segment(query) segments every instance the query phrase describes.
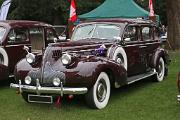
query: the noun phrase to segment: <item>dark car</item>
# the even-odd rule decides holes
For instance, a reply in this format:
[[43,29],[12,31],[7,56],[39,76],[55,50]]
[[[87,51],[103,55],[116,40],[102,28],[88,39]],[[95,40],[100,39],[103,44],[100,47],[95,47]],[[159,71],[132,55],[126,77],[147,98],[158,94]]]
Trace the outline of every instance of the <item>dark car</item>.
[[154,76],[156,81],[162,82],[168,70],[167,66],[169,61],[167,52],[161,47],[156,25],[152,22],[135,19],[125,20],[127,19],[105,19],[101,20],[89,21],[76,26],[73,32],[71,40],[60,44],[49,44],[44,53],[42,63],[40,63],[35,59],[31,60],[35,62],[28,63],[25,58],[17,64],[15,73],[17,82],[17,84],[11,84],[10,87],[19,90],[26,102],[39,102],[52,103],[54,97],[61,96],[61,97],[65,94],[69,95],[78,94],[84,94],[88,105],[91,107],[101,109],[105,107],[109,100],[111,90],[111,86],[118,88],[124,85],[127,85],[145,78],[152,76]]
[[[180,93],[180,73],[179,71],[177,84],[179,93]],[[180,94],[178,95],[177,96],[177,100],[180,101]]]
[[57,36],[56,33],[51,25],[42,22],[32,21],[12,20],[8,20],[6,21],[0,21],[0,76],[1,74],[0,80],[4,80],[5,79],[9,77],[7,76],[12,76],[14,71],[14,68],[17,62],[23,58],[24,58],[27,53],[24,49],[24,46],[26,46],[30,47],[31,51],[34,52],[39,52],[49,43],[55,42],[54,41],[55,37],[57,40]]

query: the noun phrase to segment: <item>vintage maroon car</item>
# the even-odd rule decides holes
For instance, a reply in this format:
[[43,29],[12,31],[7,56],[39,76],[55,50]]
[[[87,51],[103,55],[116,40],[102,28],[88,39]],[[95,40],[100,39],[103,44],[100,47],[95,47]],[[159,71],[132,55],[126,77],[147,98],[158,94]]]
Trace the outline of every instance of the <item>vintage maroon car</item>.
[[17,62],[23,58],[24,58],[27,53],[24,49],[23,49],[25,45],[29,47],[30,47],[32,52],[38,52],[42,50],[48,43],[50,43],[54,42],[55,37],[57,40],[57,36],[56,33],[51,25],[44,23],[35,21],[9,20],[7,21],[0,21],[0,76],[1,74],[0,80],[3,80],[13,75],[14,68]]
[[[10,83],[10,87],[20,91],[25,101],[30,102],[52,103],[54,98],[58,96],[78,94],[84,94],[88,105],[91,107],[101,109],[105,107],[109,100],[112,85],[116,88],[121,86],[130,84],[136,81],[152,76],[156,81],[161,82],[166,74],[168,69],[167,66],[169,62],[168,55],[164,49],[160,47],[160,43],[156,25],[153,22],[134,19],[127,20],[123,19],[105,19],[101,20],[89,21],[76,26],[73,32],[71,40],[60,44],[57,43],[49,44],[44,53],[42,63],[35,58],[33,59],[27,57],[19,62],[16,67],[15,72],[17,84]],[[31,59],[29,63],[26,59]]]
[[[180,73],[179,71],[177,84],[179,93],[180,93]],[[177,96],[177,100],[180,101],[180,94],[178,95]]]

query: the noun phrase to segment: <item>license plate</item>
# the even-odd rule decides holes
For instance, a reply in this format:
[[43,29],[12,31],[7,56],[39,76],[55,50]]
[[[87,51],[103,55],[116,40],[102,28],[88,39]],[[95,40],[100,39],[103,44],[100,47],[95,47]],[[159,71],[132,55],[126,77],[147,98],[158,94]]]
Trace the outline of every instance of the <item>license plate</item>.
[[53,97],[51,96],[37,95],[33,95],[29,94],[28,97],[28,102],[39,103],[53,103]]

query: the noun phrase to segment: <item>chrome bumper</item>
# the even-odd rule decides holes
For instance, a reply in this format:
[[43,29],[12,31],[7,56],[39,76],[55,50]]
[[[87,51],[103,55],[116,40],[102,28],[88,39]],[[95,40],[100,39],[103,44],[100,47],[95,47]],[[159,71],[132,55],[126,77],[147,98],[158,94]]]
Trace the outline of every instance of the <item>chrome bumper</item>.
[[10,83],[12,84],[10,84],[10,88],[18,89],[20,92],[21,93],[25,91],[26,92],[36,93],[36,94],[40,95],[41,93],[52,94],[61,94],[59,95],[63,96],[63,94],[83,94],[87,93],[88,89],[85,87],[79,88],[75,88],[63,87],[62,82],[60,87],[41,87],[39,83],[39,80],[36,81],[36,86],[23,85],[21,84],[21,80],[19,80],[19,84]]
[[180,95],[177,95],[177,101],[180,101]]

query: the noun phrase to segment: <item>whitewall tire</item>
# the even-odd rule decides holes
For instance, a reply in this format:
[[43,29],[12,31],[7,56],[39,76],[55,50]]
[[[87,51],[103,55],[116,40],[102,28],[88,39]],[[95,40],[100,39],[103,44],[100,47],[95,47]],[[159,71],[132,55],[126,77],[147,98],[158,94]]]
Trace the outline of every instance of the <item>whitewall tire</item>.
[[0,64],[2,64],[6,66],[8,66],[8,61],[9,63],[8,59],[8,56],[6,52],[3,48],[0,47]]
[[105,108],[108,103],[110,95],[110,81],[108,76],[105,72],[101,72],[98,77],[96,82],[93,87],[89,90],[85,97],[86,97],[86,101],[89,106],[93,108],[100,109]]
[[164,61],[162,57],[161,56],[157,65],[156,72],[157,72],[156,76],[156,80],[159,82],[163,81],[165,74],[165,65]]
[[120,64],[127,70],[127,65],[128,67],[127,62],[127,56],[125,51],[122,47],[118,47],[115,51],[113,56],[113,60],[117,61],[116,62]]

